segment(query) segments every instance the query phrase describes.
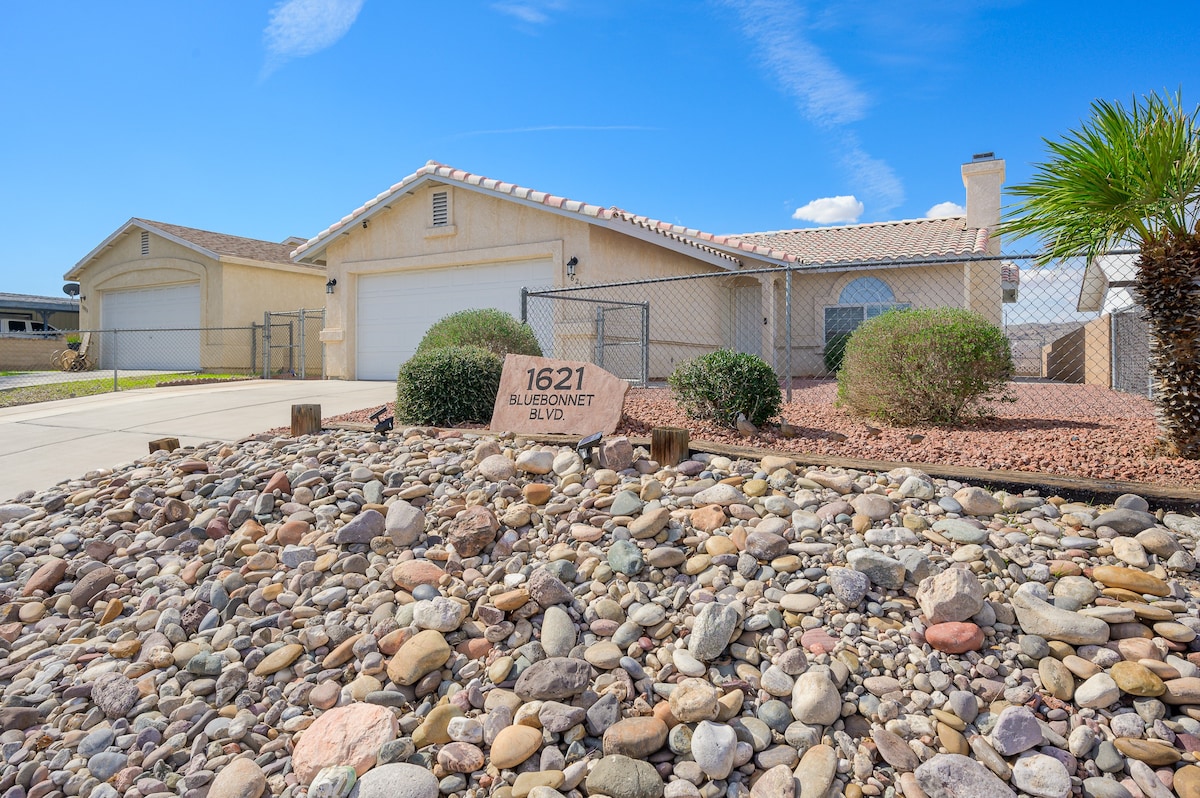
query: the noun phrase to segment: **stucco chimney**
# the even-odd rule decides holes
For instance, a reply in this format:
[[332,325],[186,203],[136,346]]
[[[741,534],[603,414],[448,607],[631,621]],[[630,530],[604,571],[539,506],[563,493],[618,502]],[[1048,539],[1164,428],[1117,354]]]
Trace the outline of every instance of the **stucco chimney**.
[[987,152],[974,155],[971,161],[962,165],[961,169],[963,182],[966,189],[966,223],[968,227],[977,228],[986,227],[993,230],[999,224],[1001,215],[1001,187],[1005,178],[1005,160],[996,158],[993,152]]

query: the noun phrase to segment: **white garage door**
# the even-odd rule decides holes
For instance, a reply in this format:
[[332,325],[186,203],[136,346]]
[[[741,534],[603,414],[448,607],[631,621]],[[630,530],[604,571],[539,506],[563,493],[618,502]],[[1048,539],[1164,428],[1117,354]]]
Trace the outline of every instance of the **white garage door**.
[[520,318],[520,288],[550,285],[554,280],[554,265],[549,259],[496,265],[455,267],[440,269],[366,275],[358,279],[357,320],[357,378],[368,380],[395,380],[400,365],[412,355],[427,329],[435,322],[448,314],[462,310],[480,308],[498,308]]
[[130,332],[106,332],[102,337],[101,364],[103,368],[142,369],[200,370],[200,284],[193,284],[166,287],[104,292],[102,303],[102,327],[106,330],[126,330]]

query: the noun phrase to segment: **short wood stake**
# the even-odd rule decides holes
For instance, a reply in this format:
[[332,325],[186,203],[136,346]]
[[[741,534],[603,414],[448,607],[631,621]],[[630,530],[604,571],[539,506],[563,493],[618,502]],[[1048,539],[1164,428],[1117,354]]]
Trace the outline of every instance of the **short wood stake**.
[[651,442],[651,458],[662,466],[668,467],[673,466],[688,458],[690,453],[689,446],[690,437],[687,429],[671,427],[656,427],[652,429]]
[[319,433],[321,429],[321,409],[319,404],[293,404],[291,408],[291,435],[295,437]]

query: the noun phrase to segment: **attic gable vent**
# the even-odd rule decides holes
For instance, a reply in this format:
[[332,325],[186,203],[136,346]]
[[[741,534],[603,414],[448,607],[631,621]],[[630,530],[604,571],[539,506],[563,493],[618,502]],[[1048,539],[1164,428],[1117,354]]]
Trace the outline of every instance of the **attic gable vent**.
[[148,256],[150,253],[150,240],[148,231],[142,231],[140,239],[140,251],[142,256]]
[[432,192],[432,226],[437,227],[449,226],[449,199],[447,191]]

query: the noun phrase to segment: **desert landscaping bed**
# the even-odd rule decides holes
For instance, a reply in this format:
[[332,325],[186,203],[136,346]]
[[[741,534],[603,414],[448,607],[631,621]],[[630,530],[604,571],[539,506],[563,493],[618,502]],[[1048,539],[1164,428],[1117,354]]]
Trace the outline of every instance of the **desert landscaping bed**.
[[[952,427],[890,427],[865,421],[835,406],[836,384],[831,381],[797,381],[781,416],[797,430],[796,438],[787,439],[768,427],[749,439],[713,423],[686,417],[666,388],[631,389],[627,396],[620,434],[647,437],[654,426],[672,426],[689,428],[692,439],[767,448],[801,454],[1039,473],[1190,488],[1200,487],[1200,462],[1158,455],[1152,404],[1146,399],[1089,386],[1064,386],[1059,384],[1013,383],[1009,391],[1015,401],[994,404],[994,417]],[[377,406],[329,419],[333,422],[366,422]]]

